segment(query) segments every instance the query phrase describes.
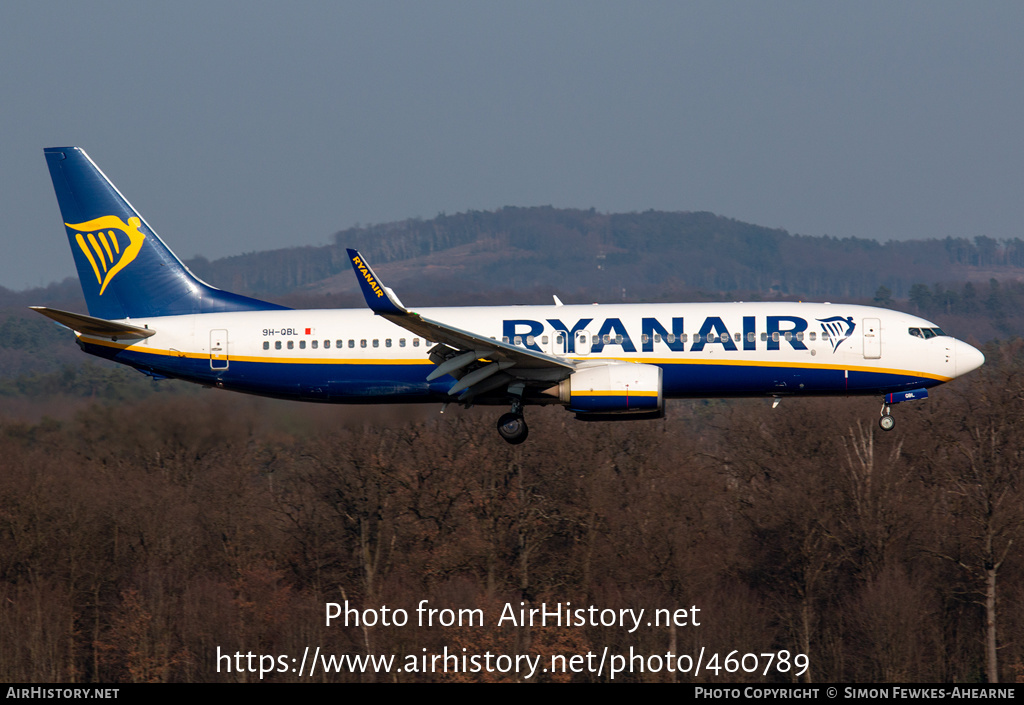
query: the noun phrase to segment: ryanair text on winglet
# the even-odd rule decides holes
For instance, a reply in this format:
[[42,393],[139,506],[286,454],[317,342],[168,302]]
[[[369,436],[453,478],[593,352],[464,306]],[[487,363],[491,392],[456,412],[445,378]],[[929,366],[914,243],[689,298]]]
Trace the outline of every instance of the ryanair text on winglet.
[[384,293],[375,280],[368,267],[364,264],[359,256],[353,256],[353,262],[374,292],[378,298],[383,297]]

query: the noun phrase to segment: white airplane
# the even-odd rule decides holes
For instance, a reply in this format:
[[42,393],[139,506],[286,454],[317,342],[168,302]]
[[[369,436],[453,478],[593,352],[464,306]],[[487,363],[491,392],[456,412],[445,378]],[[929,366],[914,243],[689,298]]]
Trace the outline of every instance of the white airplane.
[[295,310],[216,289],[194,277],[80,147],[44,149],[89,312],[87,316],[43,307],[32,308],[71,329],[84,352],[123,363],[157,378],[175,378],[223,389],[287,399],[333,403],[444,403],[510,405],[497,424],[501,437],[518,444],[528,437],[522,409],[531,404],[560,404],[583,420],[651,419],[663,416],[666,398],[773,397],[775,405],[785,396],[882,396],[880,427],[892,430],[891,404],[927,398],[929,389],[980,367],[985,359],[977,349],[945,334],[933,323],[907,313],[856,305],[793,302],[576,305],[506,306],[407,309],[355,250],[348,253],[369,308],[349,310]]

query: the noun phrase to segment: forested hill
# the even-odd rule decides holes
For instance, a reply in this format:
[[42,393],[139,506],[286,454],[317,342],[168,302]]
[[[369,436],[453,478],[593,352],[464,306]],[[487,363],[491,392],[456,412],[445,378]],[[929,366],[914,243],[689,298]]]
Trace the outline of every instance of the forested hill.
[[908,299],[915,284],[1009,281],[1024,279],[1024,240],[997,241],[984,236],[881,243],[873,239],[800,236],[703,212],[656,212],[611,214],[547,207],[508,207],[492,212],[472,212],[348,229],[335,233],[333,246],[290,248],[235,256],[210,262],[200,258],[188,263],[199,276],[221,287],[269,297],[299,291],[315,294],[350,292],[356,288],[345,255],[345,247],[358,247],[389,283],[402,284],[402,291],[433,292],[434,297],[471,291],[513,290],[548,298],[550,293],[579,294],[595,301],[661,299],[683,292],[750,293],[824,299],[860,300],[873,298],[883,286],[894,299]]
[[[384,280],[411,306],[517,303],[550,303],[554,293],[568,303],[785,299],[827,300],[881,305],[918,313],[935,321],[953,335],[978,342],[1024,335],[1024,240],[998,241],[984,237],[882,243],[869,239],[800,236],[707,213],[656,212],[611,214],[547,207],[508,207],[492,212],[473,212],[348,229],[335,233],[334,244],[318,247],[297,247],[240,255],[212,261],[199,258],[187,262],[196,274],[215,286],[301,308],[363,306],[344,248],[359,248]],[[71,339],[49,322],[27,310],[28,305],[46,305],[67,310],[86,311],[77,280],[70,280],[23,292],[0,291],[0,380],[52,371],[80,360]]]

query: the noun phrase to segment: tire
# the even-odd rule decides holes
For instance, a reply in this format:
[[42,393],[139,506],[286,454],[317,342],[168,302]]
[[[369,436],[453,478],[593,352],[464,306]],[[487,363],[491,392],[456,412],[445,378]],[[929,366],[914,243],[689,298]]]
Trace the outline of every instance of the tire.
[[519,414],[507,413],[500,417],[497,423],[497,429],[502,438],[507,442],[511,444],[519,444],[525,441],[528,435],[528,428],[523,416]]
[[895,422],[894,418],[890,415],[883,415],[879,420],[879,425],[882,430],[887,431],[891,431],[895,426]]

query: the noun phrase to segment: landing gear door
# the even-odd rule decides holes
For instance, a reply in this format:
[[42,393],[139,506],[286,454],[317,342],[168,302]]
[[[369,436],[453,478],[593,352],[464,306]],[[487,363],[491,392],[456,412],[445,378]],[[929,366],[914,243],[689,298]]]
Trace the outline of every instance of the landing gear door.
[[863,320],[863,355],[865,359],[877,359],[881,357],[881,331],[880,320],[876,318],[867,318]]
[[221,329],[215,329],[210,331],[210,368],[216,370],[227,370],[229,365],[227,330]]

